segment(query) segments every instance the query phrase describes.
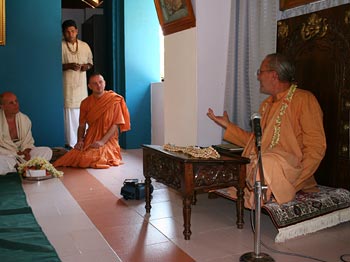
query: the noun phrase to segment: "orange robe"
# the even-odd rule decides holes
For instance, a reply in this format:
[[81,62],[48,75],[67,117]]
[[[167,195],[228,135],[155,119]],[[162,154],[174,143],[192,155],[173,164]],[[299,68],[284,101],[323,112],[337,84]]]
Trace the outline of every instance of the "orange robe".
[[[268,186],[268,199],[273,194],[276,201],[280,204],[288,202],[294,199],[295,195],[299,190],[310,191],[317,191],[316,182],[313,175],[324,156],[326,148],[326,142],[323,125],[323,114],[321,109],[317,100],[311,92],[305,90],[299,89],[294,85],[284,92],[277,95],[277,101],[273,102],[272,97],[268,97],[260,106],[262,135],[261,146],[261,152],[263,169],[265,181]],[[259,172],[257,173],[257,150],[255,144],[255,137],[253,133],[244,130],[231,123],[226,130],[223,139],[246,148],[241,155],[250,158],[251,162],[247,167],[247,187],[245,191],[246,207],[251,208],[254,206],[254,195],[253,190],[255,173],[259,181]]]
[[79,123],[82,124],[87,123],[88,127],[84,140],[84,146],[83,150],[73,149],[57,160],[52,164],[56,167],[61,166],[65,166],[87,168],[107,168],[120,165],[122,158],[118,141],[118,131],[108,140],[106,144],[99,148],[91,148],[90,145],[94,142],[102,139],[102,138],[114,124],[118,125],[120,132],[122,132],[130,130],[130,117],[124,98],[112,91],[106,91],[100,98],[96,98],[92,95],[83,100],[80,107],[80,116]]

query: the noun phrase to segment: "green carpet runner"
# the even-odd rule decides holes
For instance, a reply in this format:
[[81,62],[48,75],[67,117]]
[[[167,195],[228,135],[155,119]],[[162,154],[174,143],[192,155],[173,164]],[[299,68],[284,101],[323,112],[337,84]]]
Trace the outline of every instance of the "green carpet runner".
[[23,190],[20,176],[16,173],[10,173],[4,176],[0,176],[0,261],[5,262],[25,262],[29,261],[52,262],[61,261],[58,256],[54,248],[49,242],[34,216],[31,209],[26,200],[26,196]]

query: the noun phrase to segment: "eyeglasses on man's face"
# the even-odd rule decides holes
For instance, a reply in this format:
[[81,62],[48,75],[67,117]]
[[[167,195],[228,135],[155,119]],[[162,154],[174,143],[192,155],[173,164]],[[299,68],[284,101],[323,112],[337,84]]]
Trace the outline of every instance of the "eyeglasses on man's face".
[[257,77],[258,76],[263,73],[266,72],[270,72],[275,70],[262,70],[258,69],[256,72]]

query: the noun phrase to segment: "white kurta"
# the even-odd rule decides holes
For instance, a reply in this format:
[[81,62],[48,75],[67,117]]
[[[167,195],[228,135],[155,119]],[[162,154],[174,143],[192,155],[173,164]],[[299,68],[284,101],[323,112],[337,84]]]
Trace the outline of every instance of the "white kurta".
[[[63,83],[64,105],[65,108],[79,108],[82,100],[87,97],[88,93],[87,88],[87,82],[86,71],[65,70],[63,73]],[[62,64],[72,63],[85,64],[93,64],[93,58],[91,50],[88,44],[78,39],[74,45],[63,40],[62,43]],[[78,48],[78,52],[72,52],[68,49],[67,44],[69,45],[70,49],[74,51]]]
[[[76,144],[77,140],[77,133],[79,114],[79,109],[81,101],[88,96],[88,92],[86,71],[65,70],[63,73],[63,88],[65,116],[64,121],[65,129],[65,136],[66,144],[72,147]],[[72,63],[85,64],[93,64],[93,56],[90,48],[88,44],[78,39],[76,44],[67,43],[64,39],[62,42],[62,64]],[[73,52],[77,50],[77,53]],[[69,45],[69,48],[66,46]]]

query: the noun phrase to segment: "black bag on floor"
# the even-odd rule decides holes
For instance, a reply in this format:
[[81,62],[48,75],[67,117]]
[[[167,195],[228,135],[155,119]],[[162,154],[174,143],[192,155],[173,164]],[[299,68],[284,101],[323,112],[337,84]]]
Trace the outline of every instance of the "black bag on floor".
[[[120,193],[123,197],[124,199],[129,200],[129,199],[136,200],[144,199],[145,197],[145,183],[142,183],[137,180],[139,179],[125,179]],[[151,185],[150,189],[150,193],[154,192],[153,191],[153,186]]]

